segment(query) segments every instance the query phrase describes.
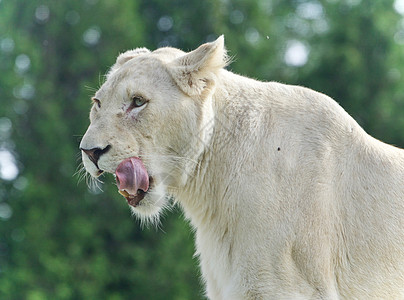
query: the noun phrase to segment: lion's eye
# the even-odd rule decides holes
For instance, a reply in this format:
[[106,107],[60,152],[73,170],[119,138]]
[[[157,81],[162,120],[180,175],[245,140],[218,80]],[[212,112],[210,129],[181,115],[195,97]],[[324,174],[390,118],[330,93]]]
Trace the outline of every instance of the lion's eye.
[[101,103],[100,100],[94,97],[91,98],[91,99],[93,103],[97,105],[99,109],[101,107]]
[[133,96],[132,99],[132,105],[135,107],[140,107],[147,103],[147,100],[144,98],[140,96]]

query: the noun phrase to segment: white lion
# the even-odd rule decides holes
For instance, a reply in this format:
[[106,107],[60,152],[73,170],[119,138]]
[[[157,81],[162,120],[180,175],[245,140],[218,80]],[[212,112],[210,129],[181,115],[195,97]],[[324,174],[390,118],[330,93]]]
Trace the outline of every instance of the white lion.
[[84,166],[92,176],[97,177],[105,171],[116,174],[118,188],[128,201],[133,212],[141,218],[155,220],[172,195],[196,230],[196,245],[208,298],[219,299],[404,299],[404,151],[371,138],[333,99],[309,89],[272,82],[264,83],[234,74],[224,69],[227,59],[222,36],[214,42],[205,44],[188,53],[172,48],[162,48],[152,52],[144,48],[132,50],[121,54],[107,76],[106,81],[94,96],[90,117],[91,123],[80,145]]

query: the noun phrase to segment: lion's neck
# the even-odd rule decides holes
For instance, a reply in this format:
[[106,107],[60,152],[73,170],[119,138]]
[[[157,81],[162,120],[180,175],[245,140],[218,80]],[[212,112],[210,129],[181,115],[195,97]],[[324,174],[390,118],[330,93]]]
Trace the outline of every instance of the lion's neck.
[[[238,213],[239,206],[236,201],[238,197],[234,197],[234,191],[237,191],[237,184],[234,180],[236,171],[232,167],[236,158],[232,156],[241,149],[234,149],[240,146],[240,141],[235,138],[235,131],[240,131],[239,114],[240,105],[234,102],[236,97],[232,94],[240,88],[236,77],[232,85],[227,80],[227,85],[220,89],[216,90],[213,99],[214,121],[214,128],[211,140],[205,147],[205,151],[200,156],[198,160],[198,166],[192,175],[188,176],[188,180],[184,188],[177,194],[177,199],[183,208],[186,216],[194,227],[199,230],[206,226],[215,225],[219,235],[221,235],[220,231],[224,231],[229,234],[229,228],[235,228],[234,224]],[[244,100],[238,97],[240,103]],[[233,74],[226,72],[228,75],[233,76]]]
[[186,185],[177,196],[178,201],[182,206],[187,218],[196,229],[200,229],[209,224],[215,221],[215,226],[224,228],[228,226],[229,220],[231,217],[232,212],[230,203],[232,199],[227,199],[226,192],[228,189],[228,180],[226,170],[218,164],[218,159],[211,148],[202,154],[197,168],[194,174],[190,175]]

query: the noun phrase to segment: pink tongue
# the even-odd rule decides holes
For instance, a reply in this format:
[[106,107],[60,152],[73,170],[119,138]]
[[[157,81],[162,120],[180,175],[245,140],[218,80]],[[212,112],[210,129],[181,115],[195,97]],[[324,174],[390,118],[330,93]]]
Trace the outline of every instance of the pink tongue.
[[127,159],[120,163],[115,172],[116,176],[117,185],[120,190],[124,190],[132,195],[136,195],[139,189],[145,192],[149,189],[149,177],[147,171],[142,162],[138,157],[132,157]]

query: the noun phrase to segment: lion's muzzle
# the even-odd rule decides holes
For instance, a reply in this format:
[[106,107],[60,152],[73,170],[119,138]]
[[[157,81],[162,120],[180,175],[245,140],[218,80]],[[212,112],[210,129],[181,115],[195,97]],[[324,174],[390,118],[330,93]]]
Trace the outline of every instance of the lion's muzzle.
[[119,191],[127,200],[129,205],[136,207],[139,203],[144,197],[149,188],[149,176],[147,171],[141,160],[137,157],[130,157],[121,162],[118,166],[115,172],[116,177],[116,181]]

